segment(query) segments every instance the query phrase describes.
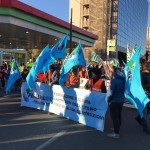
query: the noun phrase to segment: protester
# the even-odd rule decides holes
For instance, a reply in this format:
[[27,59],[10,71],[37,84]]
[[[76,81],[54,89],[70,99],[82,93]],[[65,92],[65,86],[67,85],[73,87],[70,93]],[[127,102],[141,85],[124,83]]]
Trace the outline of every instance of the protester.
[[91,76],[90,80],[86,83],[85,88],[85,89],[89,89],[94,92],[101,92],[106,93],[106,88],[104,80],[102,78],[98,78],[100,77],[100,74],[98,73],[100,73],[98,69],[95,68],[91,70]]
[[51,83],[50,82],[51,77],[53,72],[54,72],[54,66],[52,65],[50,65],[50,68],[46,73],[47,84]]
[[124,71],[119,69],[120,68],[114,68],[113,78],[110,83],[110,87],[109,91],[110,93],[107,98],[108,103],[109,105],[111,118],[113,122],[113,130],[115,131],[107,135],[108,137],[115,138],[120,138],[120,134],[119,133],[121,125],[121,114],[123,105],[125,98],[124,94],[125,86],[125,75]]
[[84,66],[81,66],[80,70],[78,74],[78,77],[81,78],[88,78],[88,73],[85,68]]
[[66,84],[64,84],[68,87],[77,88],[79,87],[79,80],[78,73],[76,68],[72,68],[69,74],[68,75],[68,79],[67,77]]
[[[148,97],[150,98],[150,74],[149,69],[148,67],[143,65],[143,67],[141,71],[141,80],[142,86]],[[143,132],[149,135],[150,135],[150,130],[148,126],[148,124],[146,118],[146,114],[149,114],[150,112],[150,102],[148,103],[147,104],[144,110],[143,111],[144,115],[142,119],[139,113],[137,117],[135,117],[135,120],[142,126],[143,130]]]
[[5,86],[5,78],[7,74],[5,71],[5,69],[2,65],[1,67],[0,73],[1,75],[0,77],[1,81],[1,85],[3,89]]
[[21,65],[21,72],[23,72],[26,68],[25,64],[23,62]]
[[54,64],[56,65],[51,65],[50,68],[51,75],[48,85],[51,86],[54,84],[58,84],[56,85],[60,84],[58,83],[60,76],[60,72],[59,74],[60,69],[59,65]]
[[2,61],[4,62],[3,63],[4,70],[7,70],[7,66],[8,66],[7,62]]
[[10,75],[11,69],[10,65],[8,65],[7,69],[6,73],[7,71],[6,79],[8,80]]
[[26,78],[29,72],[27,69],[24,69],[24,70],[21,75],[22,77],[22,82],[25,82],[26,80]]
[[106,71],[105,70],[103,66],[100,67],[101,78],[106,79],[107,79]]
[[33,65],[33,63],[32,59],[29,59],[29,62],[27,62],[26,66],[29,71],[32,67]]
[[[59,85],[58,84],[60,83],[58,83],[60,76],[60,68],[59,64],[54,64],[56,65],[52,64],[50,67],[50,69],[47,73],[47,80],[48,78],[47,82],[49,86],[53,86],[53,84]],[[48,112],[49,115],[52,114],[54,113]]]
[[[147,121],[144,115],[144,117],[141,118],[141,116],[139,114],[136,118],[135,116],[135,120],[142,126],[143,130],[144,133],[150,135],[150,132]],[[143,112],[145,116],[145,111],[145,109]]]

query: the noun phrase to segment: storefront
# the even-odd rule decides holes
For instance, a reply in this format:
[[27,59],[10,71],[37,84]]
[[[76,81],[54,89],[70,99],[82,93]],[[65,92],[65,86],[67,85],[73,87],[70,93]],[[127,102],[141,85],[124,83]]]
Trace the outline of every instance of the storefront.
[[17,63],[20,65],[22,63],[26,63],[27,61],[27,52],[25,50],[15,49],[16,50],[11,49],[7,49],[5,50],[0,50],[0,51],[4,51],[3,52],[0,56],[0,66],[4,63],[2,62],[7,62],[5,63],[10,64],[12,60],[12,59],[16,59]]
[[[18,64],[28,62],[31,58],[34,62],[37,57],[43,48],[48,44],[49,44],[51,48],[65,35],[70,33],[70,25],[69,23],[55,17],[39,10],[33,7],[27,5],[17,0],[0,0],[0,51],[3,50],[6,52],[4,54],[0,55],[0,66],[4,60],[5,61],[9,63],[13,58],[15,58]],[[77,45],[80,40],[82,47],[92,47],[95,42],[98,38],[98,36],[89,32],[86,31],[73,25],[72,28],[72,40],[68,40],[67,48],[70,48],[70,44],[72,49],[74,49]],[[25,49],[23,50],[16,50],[17,48],[21,49]],[[27,52],[27,57],[26,55]]]

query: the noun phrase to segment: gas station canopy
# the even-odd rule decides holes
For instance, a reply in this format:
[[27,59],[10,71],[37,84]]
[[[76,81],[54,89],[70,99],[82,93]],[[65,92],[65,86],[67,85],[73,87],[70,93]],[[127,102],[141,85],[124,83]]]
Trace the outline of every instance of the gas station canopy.
[[[65,35],[70,33],[70,24],[53,16],[27,5],[17,0],[0,0],[0,48],[7,49],[43,49],[48,42],[51,46],[55,45],[55,43]],[[95,35],[82,29],[75,26],[72,26],[72,47],[76,47],[77,44],[80,39],[82,46],[91,47],[97,39],[98,37]],[[69,44],[69,38],[68,40],[68,46]]]

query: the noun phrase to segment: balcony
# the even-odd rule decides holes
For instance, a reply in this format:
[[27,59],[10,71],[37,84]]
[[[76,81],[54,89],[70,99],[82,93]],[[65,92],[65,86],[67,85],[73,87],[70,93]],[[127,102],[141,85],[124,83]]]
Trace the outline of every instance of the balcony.
[[83,6],[88,7],[89,7],[89,0],[83,0]]
[[89,9],[85,10],[83,10],[83,15],[84,17],[89,16]]
[[83,26],[82,24],[83,28],[88,28],[89,26],[89,21],[87,21],[83,22]]
[[113,23],[117,23],[118,21],[118,17],[116,16],[112,16],[111,22]]
[[118,12],[118,7],[112,7],[112,12]]

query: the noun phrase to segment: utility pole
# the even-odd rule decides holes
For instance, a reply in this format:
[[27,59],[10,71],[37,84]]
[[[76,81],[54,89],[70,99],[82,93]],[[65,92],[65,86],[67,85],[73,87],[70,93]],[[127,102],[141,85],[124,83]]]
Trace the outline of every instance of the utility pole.
[[111,38],[111,6],[112,8],[111,0],[109,2],[109,15],[108,28],[108,33],[107,46],[107,60],[109,60],[109,49],[108,40],[112,39]]
[[70,44],[69,55],[72,51],[72,18],[73,8],[71,8],[71,14],[70,18],[71,16],[70,21]]

